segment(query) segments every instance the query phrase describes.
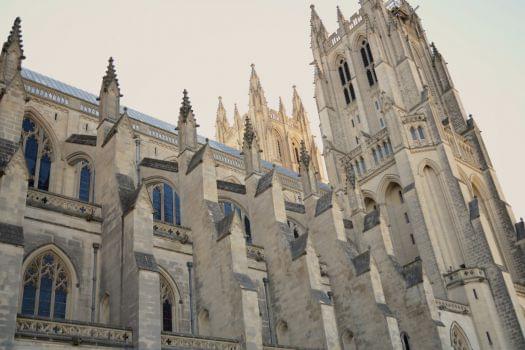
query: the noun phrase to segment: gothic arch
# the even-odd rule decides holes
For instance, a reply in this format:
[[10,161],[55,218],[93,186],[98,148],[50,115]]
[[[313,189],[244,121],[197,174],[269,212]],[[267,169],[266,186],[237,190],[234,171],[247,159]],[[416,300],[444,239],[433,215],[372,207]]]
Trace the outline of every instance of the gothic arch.
[[22,117],[28,116],[32,119],[44,129],[45,133],[49,136],[53,150],[53,154],[52,161],[62,160],[61,148],[59,147],[61,143],[54,132],[53,126],[46,120],[38,110],[31,106],[28,106],[24,111],[24,116]]
[[[42,273],[40,269],[47,269],[39,261],[45,262],[47,256],[52,256],[54,269],[52,273],[52,279],[50,287],[52,291],[51,295],[55,295],[55,288],[58,288],[58,278],[61,277],[66,289],[65,300],[61,301],[65,304],[63,309],[64,315],[57,318],[71,319],[75,316],[76,302],[78,300],[79,278],[78,272],[67,254],[54,244],[45,244],[27,254],[22,265],[22,276],[19,288],[19,312],[23,312],[23,307],[25,296],[26,277],[35,276],[36,280],[32,283],[36,283],[33,296],[34,300],[33,310],[35,310],[37,295],[42,287],[41,284]],[[49,304],[49,315],[39,315],[45,317],[50,317],[54,318],[57,315],[51,313],[51,309],[57,305],[58,299],[50,297]],[[38,305],[39,310],[42,305]]]
[[385,174],[381,179],[377,188],[377,202],[380,203],[385,203],[385,201],[386,193],[390,185],[393,183],[397,185],[402,188],[400,179],[398,175],[392,174]]
[[229,175],[231,176],[228,176],[221,181],[224,181],[238,184],[242,184],[241,183],[238,179],[238,178],[233,175]]
[[[183,301],[181,292],[176,282],[166,270],[159,265],[159,279],[160,297],[162,322],[162,331],[179,331],[181,326],[180,325]],[[167,327],[166,323],[170,323]],[[168,315],[170,319],[167,319]],[[167,311],[169,315],[166,314]]]
[[65,159],[68,165],[74,165],[78,162],[85,159],[86,160],[90,162],[94,167],[94,161],[92,157],[92,156],[85,152],[81,151],[75,151],[65,156]]
[[451,344],[453,350],[472,350],[472,347],[469,340],[461,326],[456,322],[452,322],[454,323],[451,326],[450,332]]
[[425,158],[419,163],[418,168],[418,175],[422,177],[424,176],[424,171],[427,166],[433,169],[436,173],[436,174],[440,175],[442,171],[441,167],[434,161],[428,158]]
[[178,187],[173,180],[163,176],[157,175],[153,175],[155,176],[150,176],[142,179],[142,181],[147,187],[160,183],[166,183],[171,186],[174,190],[178,192]]

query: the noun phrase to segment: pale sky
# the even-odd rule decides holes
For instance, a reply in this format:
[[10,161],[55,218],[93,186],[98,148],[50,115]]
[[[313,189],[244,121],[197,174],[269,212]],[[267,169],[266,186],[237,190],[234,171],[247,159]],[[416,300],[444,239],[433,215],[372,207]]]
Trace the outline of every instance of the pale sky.
[[[221,95],[231,118],[235,101],[242,113],[247,110],[250,64],[254,62],[271,107],[277,108],[278,97],[282,95],[289,113],[291,109],[292,84],[297,86],[309,115],[314,133],[319,135],[318,118],[313,95],[312,55],[309,46],[309,5],[313,3],[330,33],[336,30],[336,5],[340,6],[347,18],[358,10],[358,0],[142,0],[82,0],[0,0],[0,37],[3,42],[16,15],[22,18],[25,54],[24,66],[93,93],[98,93],[109,55],[114,56],[123,94],[122,103],[163,120],[176,123],[182,90],[188,88],[200,126],[200,134],[213,137],[217,97]],[[411,5],[417,6],[429,39],[434,42],[447,61],[456,86],[460,92],[467,113],[473,114],[482,132],[507,199],[518,218],[525,215],[525,170],[523,152],[525,144],[525,90],[522,85],[525,74],[525,0],[412,0]]]

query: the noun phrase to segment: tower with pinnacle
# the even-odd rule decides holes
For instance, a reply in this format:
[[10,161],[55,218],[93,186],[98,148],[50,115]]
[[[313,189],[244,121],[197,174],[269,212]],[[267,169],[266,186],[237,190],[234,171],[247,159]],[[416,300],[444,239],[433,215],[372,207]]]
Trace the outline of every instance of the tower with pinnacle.
[[241,116],[236,104],[234,108],[234,116],[233,125],[229,122],[226,110],[220,96],[217,110],[216,125],[216,137],[218,141],[236,149],[242,149],[244,128],[243,118],[249,117],[254,129],[258,135],[263,159],[286,168],[299,172],[301,142],[304,141],[309,152],[312,156],[312,163],[318,180],[324,178],[324,169],[316,143],[311,131],[309,118],[295,85],[293,86],[292,99],[292,112],[289,116],[281,97],[278,102],[278,107],[275,111],[269,107],[260,79],[255,69],[255,65],[251,64],[248,111]]

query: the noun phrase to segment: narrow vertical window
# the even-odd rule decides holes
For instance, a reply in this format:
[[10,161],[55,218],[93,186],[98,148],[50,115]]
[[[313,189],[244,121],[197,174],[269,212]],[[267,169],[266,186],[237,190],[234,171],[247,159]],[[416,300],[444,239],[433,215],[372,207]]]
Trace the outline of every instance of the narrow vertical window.
[[377,77],[375,71],[374,64],[374,60],[369,43],[367,41],[363,41],[360,50],[362,61],[365,71],[369,85],[370,86],[374,86],[377,82]]
[[423,140],[425,139],[425,136],[423,128],[420,126],[416,129],[418,130],[418,134],[420,139]]
[[89,164],[87,161],[82,161],[80,165],[81,166],[79,184],[79,199],[83,201],[88,202],[90,201],[91,181],[91,172]]
[[162,208],[161,195],[161,190],[159,187],[155,187],[152,192],[152,199],[154,212],[153,217],[154,215],[154,220],[158,220],[158,221],[162,220],[161,212]]
[[355,90],[351,81],[351,77],[349,68],[348,64],[345,59],[340,60],[338,70],[341,83],[344,97],[347,105],[351,103],[356,100]]
[[410,129],[411,136],[414,141],[418,140],[417,139],[417,136],[416,129],[412,127]]
[[174,216],[173,218],[174,210],[174,200],[173,191],[170,185],[164,184],[164,221],[168,223],[174,223]]

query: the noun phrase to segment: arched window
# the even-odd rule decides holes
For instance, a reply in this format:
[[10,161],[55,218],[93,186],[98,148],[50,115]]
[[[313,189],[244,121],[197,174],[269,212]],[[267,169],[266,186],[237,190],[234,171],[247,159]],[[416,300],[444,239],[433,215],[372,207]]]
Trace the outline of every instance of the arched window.
[[172,224],[181,225],[180,197],[178,195],[171,186],[165,183],[158,183],[160,184],[153,185],[151,189],[151,195],[154,212],[153,216],[154,220],[167,222]]
[[350,104],[352,102],[356,100],[356,96],[355,91],[353,85],[351,81],[351,77],[349,67],[345,59],[341,59],[339,63],[338,71],[341,82],[346,104]]
[[52,152],[51,141],[42,127],[37,124],[31,117],[27,116],[23,119],[22,130],[22,135],[21,135],[25,157],[29,174],[29,187],[32,187],[47,191],[49,189],[52,158]]
[[294,152],[295,159],[298,164],[300,161],[299,152],[298,147],[296,142],[293,142],[292,145]]
[[403,332],[401,334],[401,338],[403,349],[404,350],[410,350],[409,337],[407,333]]
[[363,63],[369,84],[371,87],[377,83],[377,78],[374,66],[374,60],[369,43],[365,39],[362,43],[360,51]]
[[171,332],[174,330],[175,310],[176,301],[175,294],[169,283],[163,275],[159,273],[160,293],[160,303],[162,315],[162,330],[167,332]]
[[379,161],[376,149],[372,149],[373,158],[376,165],[380,162]]
[[70,275],[64,263],[58,255],[51,251],[47,251],[38,255],[28,264],[23,276],[23,294],[21,312],[24,315],[28,315],[52,318],[57,319],[65,319],[69,292],[71,283],[70,279]]
[[79,162],[79,177],[78,198],[81,200],[87,202],[92,201],[92,173],[91,164],[87,160],[83,160]]
[[244,232],[246,241],[248,244],[252,244],[251,224],[249,218],[241,208],[236,204],[232,202],[224,200],[226,201],[219,201],[219,203],[224,214],[224,215],[228,215],[233,212],[234,212],[238,215],[241,222],[244,226]]

